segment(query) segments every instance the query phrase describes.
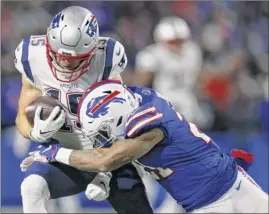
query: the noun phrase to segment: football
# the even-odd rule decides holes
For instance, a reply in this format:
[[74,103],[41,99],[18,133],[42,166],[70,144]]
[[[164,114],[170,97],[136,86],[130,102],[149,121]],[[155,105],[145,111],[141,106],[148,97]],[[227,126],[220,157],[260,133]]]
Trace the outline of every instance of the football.
[[[39,106],[43,106],[40,117],[42,120],[46,120],[55,107],[58,106],[62,109],[64,109],[62,105],[58,100],[51,96],[42,96],[40,97],[29,105],[25,110],[27,119],[31,125],[34,125],[34,120],[36,108]],[[57,115],[55,119],[56,119],[58,115]],[[60,115],[60,112],[59,113]]]

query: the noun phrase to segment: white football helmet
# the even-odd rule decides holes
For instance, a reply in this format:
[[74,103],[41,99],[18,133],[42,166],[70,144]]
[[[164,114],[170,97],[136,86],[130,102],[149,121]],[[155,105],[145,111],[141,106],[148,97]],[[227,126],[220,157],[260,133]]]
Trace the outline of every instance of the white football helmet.
[[153,36],[155,41],[158,42],[170,41],[178,39],[188,39],[190,36],[190,31],[189,27],[186,22],[182,19],[177,17],[163,17],[157,25],[154,30]]
[[97,48],[99,40],[99,29],[97,21],[94,15],[88,10],[79,6],[70,6],[58,13],[53,19],[47,31],[46,45],[48,62],[54,75],[59,81],[66,82],[74,81],[84,74],[89,68],[91,64],[91,60]]
[[107,146],[116,139],[124,137],[125,124],[126,124],[128,116],[136,109],[138,108],[139,104],[138,98],[124,85],[118,81],[110,80],[106,80],[94,84],[87,90],[79,102],[78,109],[78,115],[81,125],[81,129],[84,135],[90,139],[93,143],[94,148],[98,147]]

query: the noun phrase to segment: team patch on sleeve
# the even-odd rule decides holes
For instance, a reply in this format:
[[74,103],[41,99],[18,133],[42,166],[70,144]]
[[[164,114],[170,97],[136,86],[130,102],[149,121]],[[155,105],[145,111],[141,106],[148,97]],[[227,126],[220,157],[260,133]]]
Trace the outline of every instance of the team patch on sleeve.
[[29,81],[33,84],[34,84],[34,79],[32,73],[31,67],[29,61],[29,51],[30,37],[29,37],[25,39],[21,41],[21,42],[18,46],[15,51],[15,55],[14,62],[16,68],[22,75],[26,76]]
[[154,106],[146,105],[141,107],[130,116],[127,121],[126,126],[126,136],[129,137],[133,137],[137,136],[142,133],[153,128],[160,127],[161,127],[162,122],[163,114],[158,111]]

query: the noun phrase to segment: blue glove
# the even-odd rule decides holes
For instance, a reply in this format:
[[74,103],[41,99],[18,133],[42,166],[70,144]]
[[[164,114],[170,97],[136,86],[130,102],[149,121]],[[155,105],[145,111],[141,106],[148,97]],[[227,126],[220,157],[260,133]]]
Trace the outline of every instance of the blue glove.
[[33,162],[38,161],[44,163],[52,162],[56,161],[55,158],[57,154],[57,153],[61,147],[61,144],[57,143],[42,143],[37,147],[35,151],[30,152],[28,157],[25,158],[20,165],[20,167],[22,172],[25,172],[28,168]]
[[61,144],[57,143],[44,143],[37,147],[38,151],[35,151],[39,153],[39,155],[46,158],[48,162],[54,162],[56,161],[55,158],[60,148],[62,148]]

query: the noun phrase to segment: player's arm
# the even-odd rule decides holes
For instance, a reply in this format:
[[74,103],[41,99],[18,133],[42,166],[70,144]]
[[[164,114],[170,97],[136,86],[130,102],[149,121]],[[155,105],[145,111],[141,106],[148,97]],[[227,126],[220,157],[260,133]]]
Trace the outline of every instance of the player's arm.
[[153,147],[164,139],[164,135],[163,131],[157,128],[155,128],[135,138],[129,139],[120,140],[116,142],[109,148],[100,148],[88,150],[71,150],[63,148],[60,148],[57,155],[55,159],[59,162],[67,164],[75,168],[86,171],[106,172],[114,170],[122,166],[139,158],[149,152]]
[[28,121],[26,117],[25,111],[26,107],[32,103],[34,101],[40,96],[41,96],[41,91],[33,86],[27,79],[23,74],[22,76],[22,87],[18,105],[18,111],[16,119],[16,124],[18,129],[22,136],[26,137],[24,138],[29,138],[29,134],[30,130],[32,127]]
[[25,39],[20,42],[20,43],[15,50],[14,55],[14,63],[15,67],[22,75],[22,87],[18,105],[18,111],[16,119],[16,124],[19,131],[24,137],[29,138],[29,132],[32,127],[31,126],[26,117],[25,111],[26,107],[30,104],[40,96],[41,96],[41,91],[34,86],[34,81],[31,70],[29,67],[24,65],[29,64],[29,54],[28,56],[29,51],[24,51],[28,48],[29,44],[29,40]]

